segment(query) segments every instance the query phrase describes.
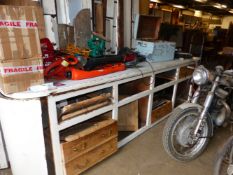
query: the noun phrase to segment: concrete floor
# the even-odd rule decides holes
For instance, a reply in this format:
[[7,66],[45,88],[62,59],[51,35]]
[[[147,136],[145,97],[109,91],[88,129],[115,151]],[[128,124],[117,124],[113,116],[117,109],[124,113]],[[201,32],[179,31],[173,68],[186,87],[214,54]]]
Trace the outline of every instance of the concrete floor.
[[211,140],[206,151],[197,159],[191,162],[186,163],[182,163],[175,161],[168,156],[165,152],[162,145],[162,133],[165,122],[163,122],[156,126],[134,140],[121,149],[114,155],[92,168],[82,175],[172,175],[212,175],[213,165],[216,153],[219,148],[230,135],[231,133],[229,128],[225,128],[217,129],[215,137]]
[[[215,137],[211,140],[207,149],[199,158],[191,162],[186,163],[182,163],[172,160],[165,152],[163,148],[161,140],[163,128],[165,122],[163,122],[156,126],[134,140],[122,148],[115,154],[92,168],[84,173],[83,175],[172,175],[212,175],[213,164],[216,153],[219,148],[224,142],[231,134],[230,129],[226,128],[217,129]],[[4,170],[0,171],[0,175],[11,175],[10,170]]]

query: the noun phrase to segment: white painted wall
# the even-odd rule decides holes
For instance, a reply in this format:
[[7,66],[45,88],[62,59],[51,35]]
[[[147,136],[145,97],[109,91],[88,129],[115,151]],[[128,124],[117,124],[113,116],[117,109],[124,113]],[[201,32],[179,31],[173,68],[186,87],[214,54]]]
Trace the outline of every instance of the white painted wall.
[[42,2],[44,13],[44,14],[49,15],[47,14],[53,15],[57,14],[56,13],[55,1],[53,0],[43,0]]

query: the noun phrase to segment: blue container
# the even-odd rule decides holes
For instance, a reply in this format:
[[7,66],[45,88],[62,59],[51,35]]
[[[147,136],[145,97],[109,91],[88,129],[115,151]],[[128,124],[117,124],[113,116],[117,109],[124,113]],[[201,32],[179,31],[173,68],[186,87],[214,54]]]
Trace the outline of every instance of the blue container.
[[154,42],[154,48],[152,53],[147,56],[147,61],[154,62],[167,61],[174,60],[174,56],[175,52],[176,44],[175,42],[161,41],[158,41]]

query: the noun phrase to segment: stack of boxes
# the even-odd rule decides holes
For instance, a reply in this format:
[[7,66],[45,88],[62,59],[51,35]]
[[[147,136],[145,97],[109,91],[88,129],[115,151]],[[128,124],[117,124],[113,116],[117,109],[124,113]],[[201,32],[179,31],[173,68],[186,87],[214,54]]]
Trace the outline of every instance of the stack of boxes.
[[26,91],[28,87],[44,83],[43,68],[43,64],[40,43],[40,38],[44,38],[44,28],[43,13],[41,7],[31,6],[14,6],[2,5],[0,8],[0,85],[1,91],[5,94],[13,93],[22,91]]

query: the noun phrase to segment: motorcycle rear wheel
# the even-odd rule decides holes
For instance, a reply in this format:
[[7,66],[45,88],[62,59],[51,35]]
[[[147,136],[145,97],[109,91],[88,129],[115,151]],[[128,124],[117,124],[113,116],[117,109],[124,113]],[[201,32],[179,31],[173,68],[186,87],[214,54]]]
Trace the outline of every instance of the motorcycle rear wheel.
[[232,135],[227,141],[221,148],[217,154],[217,155],[214,166],[214,175],[232,175],[233,173],[233,137]]
[[212,130],[212,122],[210,118],[208,116],[202,131],[200,134],[200,138],[194,144],[190,144],[190,136],[192,132],[193,132],[199,117],[198,107],[194,106],[188,107],[184,109],[179,107],[177,107],[168,119],[168,120],[165,125],[163,133],[163,145],[165,150],[168,154],[171,157],[176,160],[184,162],[190,161],[198,157],[205,149],[208,143]]

